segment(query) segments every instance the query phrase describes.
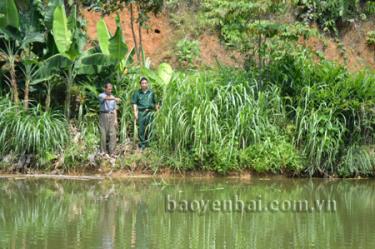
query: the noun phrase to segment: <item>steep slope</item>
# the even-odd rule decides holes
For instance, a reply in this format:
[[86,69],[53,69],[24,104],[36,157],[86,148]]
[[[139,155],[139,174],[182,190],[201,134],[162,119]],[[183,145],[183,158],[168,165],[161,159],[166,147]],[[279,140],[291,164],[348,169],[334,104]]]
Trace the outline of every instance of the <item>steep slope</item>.
[[[323,38],[312,37],[304,43],[313,50],[322,52],[327,59],[346,65],[352,71],[357,71],[363,68],[375,69],[375,53],[374,48],[369,47],[366,43],[367,32],[375,29],[375,24],[374,20],[369,20],[365,22],[355,23],[346,30],[338,39],[322,36]],[[177,67],[176,48],[176,44],[178,40],[182,38],[183,30],[179,30],[176,26],[171,23],[171,15],[165,11],[157,16],[151,16],[146,29],[142,30],[143,41],[143,45],[146,56],[150,58],[153,66],[157,65],[161,62],[168,62]],[[203,32],[196,37],[199,42],[201,52],[199,62],[199,66],[213,66],[218,62],[225,65],[240,67],[243,65],[244,58],[240,53],[226,48],[220,41],[218,35],[208,32]],[[87,32],[90,40],[96,40],[96,24],[100,17],[100,13],[86,10],[84,9],[82,13],[87,22]],[[123,30],[127,44],[133,48],[133,42],[130,24],[130,14],[128,10],[122,10],[120,14]],[[104,17],[109,29],[112,33],[116,30],[115,17],[116,14]],[[138,29],[136,28],[136,33],[138,37]],[[183,34],[188,37],[191,34]],[[194,16],[189,17],[194,19]]]
[[[171,22],[170,24],[168,13],[164,12],[157,16],[151,16],[151,17],[147,24],[147,29],[142,30],[142,40],[143,46],[146,56],[150,58],[153,65],[157,65],[161,62],[168,62],[174,64],[178,63],[175,54],[175,47],[177,40],[181,38],[177,33]],[[213,66],[218,62],[226,65],[235,66],[241,66],[243,63],[243,59],[238,52],[226,50],[224,46],[220,42],[219,38],[215,35],[211,34],[203,34],[198,37],[201,52],[200,63],[203,66]],[[100,18],[100,13],[86,10],[85,9],[82,13],[87,23],[87,32],[90,40],[96,40],[96,24]],[[128,10],[124,10],[120,12],[121,23],[126,42],[130,48],[134,46],[131,29],[130,20],[130,14]],[[109,16],[104,17],[109,30],[113,34],[116,28],[115,18],[116,14],[113,13]],[[138,29],[136,28],[136,34],[138,37]]]

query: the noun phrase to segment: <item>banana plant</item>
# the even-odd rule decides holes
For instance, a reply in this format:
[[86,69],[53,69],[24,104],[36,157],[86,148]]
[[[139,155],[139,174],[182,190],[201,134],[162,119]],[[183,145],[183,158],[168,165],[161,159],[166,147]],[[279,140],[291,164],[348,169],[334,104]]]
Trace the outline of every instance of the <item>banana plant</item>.
[[84,74],[91,74],[96,72],[92,65],[82,63],[83,59],[92,53],[92,50],[83,51],[86,44],[86,38],[79,26],[77,16],[77,10],[75,6],[72,7],[71,16],[67,17],[64,5],[60,4],[55,9],[53,13],[52,30],[52,35],[54,39],[58,53],[54,54],[44,61],[42,66],[39,72],[43,77],[47,78],[52,74],[60,74],[62,68],[62,73],[65,79],[65,86],[66,90],[64,111],[66,117],[70,117],[71,89],[77,75]]
[[95,53],[90,56],[86,57],[83,61],[83,63],[94,65],[115,65],[120,73],[124,72],[128,65],[133,62],[134,51],[135,52],[134,48],[129,51],[122,34],[122,30],[119,16],[117,16],[116,19],[117,28],[115,34],[112,36],[108,29],[106,23],[102,17],[97,24],[97,37],[101,53]]
[[[80,54],[77,50],[77,46],[73,42],[73,34],[75,30],[69,29],[68,24],[68,19],[66,15],[65,8],[63,5],[59,5],[55,8],[53,16],[52,33],[58,52],[58,53],[52,56],[45,60],[44,64],[40,70],[40,74],[47,77],[53,73],[57,73],[59,68],[64,69],[63,73],[65,77],[66,94],[65,99],[65,106],[64,110],[66,117],[70,117],[70,110],[71,88],[75,78],[77,70],[75,70],[77,67],[77,59]],[[76,11],[73,11],[70,20],[71,27],[75,25],[75,19]]]
[[[5,0],[0,2],[0,35],[5,45],[5,49],[0,51],[0,59],[4,61],[9,65],[8,69],[9,73],[9,79],[12,91],[13,99],[15,103],[19,103],[19,95],[17,75],[16,69],[18,64],[24,60],[24,55],[28,55],[32,54],[33,43],[45,43],[45,35],[46,31],[41,22],[42,15],[40,11],[40,1],[17,1],[17,5],[14,0]],[[27,85],[25,85],[24,93],[25,99],[25,109],[27,109],[28,95],[29,90]]]
[[71,89],[77,75],[82,74],[88,75],[96,73],[98,68],[105,66],[122,65],[118,68],[123,69],[130,60],[131,55],[125,56],[128,52],[128,48],[124,41],[120,24],[119,18],[117,18],[117,29],[115,35],[111,36],[106,27],[105,23],[98,24],[99,30],[101,27],[100,45],[101,53],[93,53],[94,49],[84,50],[86,42],[83,38],[81,30],[77,26],[77,12],[75,7],[68,18],[63,5],[58,5],[54,11],[53,19],[52,32],[58,52],[46,60],[41,72],[46,76],[52,73],[58,73],[60,69],[64,69],[66,89],[65,110],[65,116],[70,117],[70,109]]

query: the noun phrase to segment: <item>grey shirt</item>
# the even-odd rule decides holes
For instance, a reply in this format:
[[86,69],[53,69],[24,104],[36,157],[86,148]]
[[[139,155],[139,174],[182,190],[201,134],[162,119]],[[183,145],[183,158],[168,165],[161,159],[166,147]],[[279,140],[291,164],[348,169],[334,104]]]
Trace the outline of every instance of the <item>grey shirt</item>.
[[106,93],[102,93],[100,94],[99,94],[100,112],[111,112],[117,109],[117,105],[115,100],[107,100],[104,98],[108,95]]

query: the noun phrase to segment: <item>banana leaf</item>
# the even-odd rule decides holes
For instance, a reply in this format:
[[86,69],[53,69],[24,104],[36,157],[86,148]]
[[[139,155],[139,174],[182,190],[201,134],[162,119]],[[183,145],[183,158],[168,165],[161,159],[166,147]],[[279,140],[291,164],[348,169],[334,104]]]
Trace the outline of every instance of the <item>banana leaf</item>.
[[62,5],[58,5],[60,6],[57,6],[54,12],[53,25],[53,35],[56,45],[58,49],[59,53],[64,54],[69,50],[72,43],[72,34],[70,30],[68,28],[68,24],[64,6]]
[[11,26],[18,29],[20,24],[19,21],[19,16],[17,7],[14,1],[12,0],[1,0],[0,3],[0,28],[4,28],[8,26]]
[[106,66],[113,65],[115,61],[109,56],[102,53],[97,53],[82,57],[82,63],[88,65],[95,65]]
[[121,60],[124,59],[125,56],[128,51],[128,48],[125,42],[124,43],[124,38],[122,34],[122,29],[120,24],[119,17],[117,17],[116,20],[117,25],[117,29],[114,36],[109,40],[109,48],[108,46],[109,52],[111,57],[117,60]]
[[97,36],[99,44],[100,49],[103,54],[108,55],[110,54],[109,49],[109,41],[111,37],[103,18],[101,18],[99,22],[97,24]]
[[50,30],[52,29],[53,23],[53,18],[54,12],[57,6],[62,5],[64,4],[63,0],[49,0],[45,11],[44,12],[44,19],[46,27]]
[[22,43],[22,47],[25,48],[28,44],[36,42],[43,43],[45,42],[45,35],[44,33],[36,32],[32,32],[30,33],[26,33],[26,36],[23,38]]
[[44,78],[51,74],[59,72],[59,71],[72,65],[72,61],[67,57],[63,55],[59,54],[56,54],[45,60],[39,69],[38,72],[40,78]]
[[168,85],[172,77],[173,71],[172,67],[167,63],[161,63],[158,68],[157,73],[161,80],[164,85]]

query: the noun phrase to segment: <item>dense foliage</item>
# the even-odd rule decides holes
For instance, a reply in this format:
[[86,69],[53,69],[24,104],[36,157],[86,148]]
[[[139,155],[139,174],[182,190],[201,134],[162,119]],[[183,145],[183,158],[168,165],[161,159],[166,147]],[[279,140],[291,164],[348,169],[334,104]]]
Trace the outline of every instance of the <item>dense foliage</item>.
[[369,14],[370,16],[375,13],[374,10],[375,5],[372,1],[364,0],[331,0],[327,1],[315,0],[294,0],[296,6],[298,10],[298,17],[304,21],[310,23],[316,22],[325,32],[329,32],[333,33],[338,34],[338,31],[350,23],[353,23],[357,19],[366,19]]
[[[142,164],[156,170],[166,166],[179,170],[211,170],[224,174],[232,170],[250,170],[262,173],[283,173],[291,175],[336,175],[343,176],[374,175],[375,159],[375,75],[369,71],[350,73],[344,67],[324,60],[297,41],[314,33],[302,23],[284,24],[275,21],[275,17],[285,10],[285,1],[231,1],[221,0],[203,1],[202,10],[208,24],[217,29],[226,43],[242,52],[246,57],[244,69],[229,68],[219,65],[211,69],[192,69],[192,65],[199,54],[199,46],[194,40],[184,39],[177,44],[176,51],[181,64],[190,70],[174,71],[170,65],[163,63],[152,69],[148,59],[133,61],[138,49],[129,49],[123,38],[119,17],[116,32],[111,35],[103,18],[97,24],[97,41],[88,50],[85,34],[85,23],[79,16],[77,6],[57,0],[46,3],[35,0],[26,6],[7,0],[8,9],[0,8],[0,48],[1,64],[0,141],[3,145],[0,151],[0,158],[32,154],[38,164],[77,168],[81,165],[94,164],[98,145],[98,108],[97,97],[105,81],[113,83],[115,95],[122,99],[119,111],[119,158],[116,165],[121,168]],[[136,144],[136,132],[130,106],[130,96],[139,87],[138,82],[143,75],[149,78],[151,84],[162,104],[153,124],[152,148],[140,158],[131,153],[131,147]],[[39,23],[33,29],[25,24],[35,25],[25,19],[24,13],[34,13]],[[123,1],[125,8],[131,2]],[[369,45],[373,45],[369,36]]]

